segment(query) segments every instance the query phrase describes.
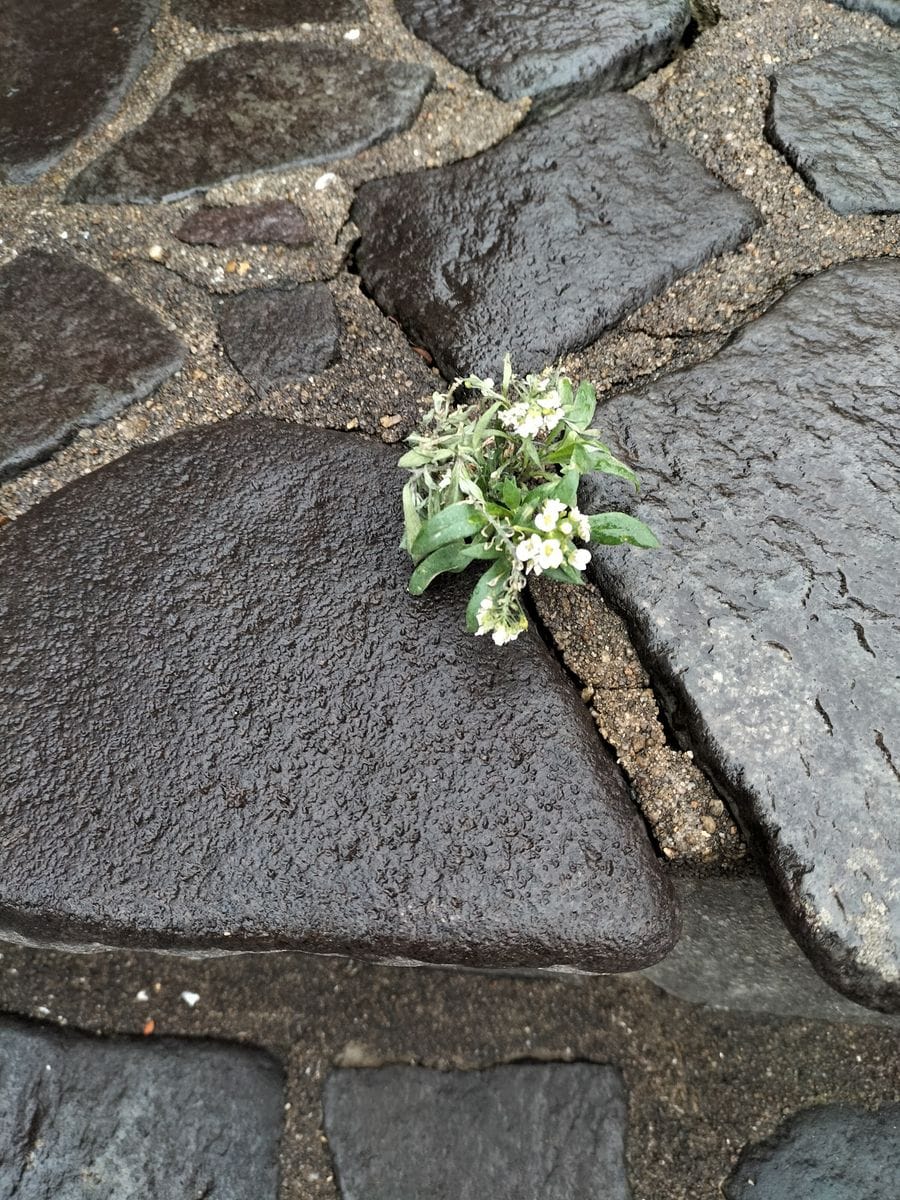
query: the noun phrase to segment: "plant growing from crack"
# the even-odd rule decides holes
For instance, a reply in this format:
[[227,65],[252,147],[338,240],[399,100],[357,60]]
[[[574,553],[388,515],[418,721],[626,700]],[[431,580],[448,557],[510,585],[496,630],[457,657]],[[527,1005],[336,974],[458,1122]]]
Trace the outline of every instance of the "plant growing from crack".
[[492,379],[460,378],[445,393],[434,392],[432,409],[424,416],[421,431],[408,437],[409,450],[398,462],[411,473],[403,489],[404,545],[415,565],[408,585],[412,595],[421,595],[440,574],[462,572],[475,560],[489,563],[473,590],[466,612],[467,628],[478,636],[489,633],[499,646],[515,639],[529,625],[520,597],[530,574],[579,585],[592,555],[579,542],[654,548],[659,542],[642,521],[622,512],[581,513],[576,504],[581,475],[594,470],[622,478],[638,489],[638,479],[589,428],[597,404],[594,388],[585,381],[576,390],[570,380],[553,369],[521,378],[514,375],[507,355],[499,390]]

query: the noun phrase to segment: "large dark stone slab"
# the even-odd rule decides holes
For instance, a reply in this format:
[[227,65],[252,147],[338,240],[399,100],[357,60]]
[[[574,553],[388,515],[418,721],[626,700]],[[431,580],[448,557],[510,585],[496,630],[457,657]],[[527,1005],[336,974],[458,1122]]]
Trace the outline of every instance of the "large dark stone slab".
[[384,310],[398,318],[416,344],[426,346],[446,377],[477,371],[494,375],[508,350],[518,371],[537,368],[596,339],[603,330],[665,288],[675,278],[745,238],[756,224],[756,212],[748,202],[722,185],[679,145],[662,136],[646,105],[632,97],[606,96],[583,102],[541,123],[524,127],[495,148],[464,162],[368,183],[361,188],[351,215],[362,231],[357,257],[364,283]]
[[779,149],[808,185],[838,213],[889,213],[900,209],[900,51],[864,45],[834,48],[805,62],[781,70],[772,78],[772,91],[766,129],[770,141]]
[[896,1200],[900,1183],[900,1105],[887,1106],[873,1112],[847,1106],[831,1105],[805,1111],[782,1125],[770,1141],[745,1151],[733,1177],[724,1188],[728,1200]]
[[504,652],[464,632],[465,579],[419,601],[406,594],[409,564],[400,547],[397,452],[354,436],[260,420],[192,432],[135,453],[63,489],[11,525],[0,540],[0,725],[0,927],[32,939],[166,947],[275,948],[481,966],[566,964],[600,972],[644,965],[668,951],[678,930],[671,893],[620,775],[565,673],[534,633]]
[[309,224],[300,210],[288,200],[273,200],[257,204],[223,207],[204,207],[191,214],[175,232],[175,236],[185,243],[196,245],[230,246],[238,244],[282,244],[294,247],[310,243],[313,239]]
[[330,291],[324,283],[310,283],[288,290],[252,290],[223,300],[220,333],[228,356],[257,392],[264,394],[280,383],[301,380],[326,368],[338,359],[341,325]]
[[260,30],[285,26],[301,22],[313,22],[317,23],[366,19],[366,0],[173,0],[173,11],[179,16],[203,29],[233,31]]
[[9,0],[4,0],[0,23],[3,104],[0,108],[0,174],[13,183],[28,183],[50,168],[75,140],[116,110],[125,92],[151,55],[150,27],[159,10],[158,0]]
[[[900,263],[889,259],[843,265],[797,286],[709,362],[612,399],[599,413],[598,424],[638,466],[643,486],[640,509],[663,543],[651,557],[606,550],[595,561],[603,590],[624,613],[676,721],[730,799],[763,860],[784,915],[817,968],[830,982],[858,1001],[893,1012],[900,1008],[900,807],[898,803],[898,598],[894,570],[900,550],[897,438],[900,407]],[[596,483],[584,506],[622,501],[617,490]]]
[[848,9],[878,16],[891,25],[900,26],[900,0],[835,0]]
[[403,1066],[333,1072],[326,1081],[324,1096],[325,1126],[343,1200],[484,1200],[572,1200],[591,1197],[604,1200],[630,1200],[624,1157],[626,1105],[621,1075],[616,1068],[580,1063],[503,1066],[483,1071],[443,1072]]
[[511,3],[494,0],[398,0],[397,6],[403,20],[416,35],[436,46],[451,62],[476,75],[480,83],[508,101],[528,94],[545,100],[561,98],[576,92],[594,93],[630,87],[671,58],[691,17],[689,0],[563,0],[515,0]]
[[18,1200],[72,1200],[89,1197],[110,1200],[214,1197],[218,1200],[276,1200],[278,1143],[282,1119],[282,1078],[278,1066],[263,1053],[235,1046],[164,1039],[149,1041],[101,1039],[57,1031],[6,1019],[0,1023],[0,1195]]
[[276,168],[319,163],[358,152],[410,126],[433,79],[433,72],[417,64],[375,61],[355,50],[314,45],[243,43],[189,63],[174,80],[169,94],[143,125],[131,131],[72,181],[65,196],[68,202],[148,202],[176,199],[226,180]]
[[0,480],[50,455],[81,428],[111,417],[131,402],[145,397],[181,365],[186,348],[154,315],[102,274],[66,255],[30,250],[0,270]]

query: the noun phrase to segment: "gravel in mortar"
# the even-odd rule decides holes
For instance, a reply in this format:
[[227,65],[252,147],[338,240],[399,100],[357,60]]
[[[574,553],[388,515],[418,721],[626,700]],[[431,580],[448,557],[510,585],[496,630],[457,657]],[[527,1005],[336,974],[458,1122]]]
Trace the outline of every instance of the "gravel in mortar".
[[621,1066],[629,1103],[626,1146],[633,1200],[717,1200],[744,1144],[769,1137],[785,1115],[812,1104],[839,1102],[873,1107],[895,1097],[900,1087],[900,1029],[741,1018],[683,1004],[637,978],[517,979],[433,970],[374,967],[289,954],[196,960],[148,955],[83,955],[30,951],[4,944],[0,961],[0,1009],[95,1031],[136,1033],[155,1021],[154,1035],[217,1036],[263,1046],[286,1064],[287,1082],[281,1200],[337,1200],[327,1145],[321,1131],[321,1087],[332,1066],[375,1066],[397,1062],[440,1068],[479,1068],[506,1062],[584,1060]]

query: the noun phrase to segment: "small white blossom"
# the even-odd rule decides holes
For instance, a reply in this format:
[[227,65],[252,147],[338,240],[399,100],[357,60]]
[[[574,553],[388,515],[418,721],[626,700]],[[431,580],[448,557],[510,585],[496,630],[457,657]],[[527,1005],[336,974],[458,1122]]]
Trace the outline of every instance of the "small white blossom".
[[581,541],[589,541],[591,536],[590,525],[588,519],[579,511],[577,507],[572,507],[569,512],[569,518],[573,523],[577,530],[577,535]]
[[539,555],[543,543],[541,538],[536,534],[520,541],[516,548],[516,556],[519,561],[524,563],[528,563]]
[[543,541],[535,564],[540,567],[542,571],[559,567],[563,562],[563,552],[560,542],[554,538],[548,538]]
[[586,569],[591,560],[591,555],[589,550],[581,548],[573,551],[569,556],[568,562],[577,570],[582,571]]

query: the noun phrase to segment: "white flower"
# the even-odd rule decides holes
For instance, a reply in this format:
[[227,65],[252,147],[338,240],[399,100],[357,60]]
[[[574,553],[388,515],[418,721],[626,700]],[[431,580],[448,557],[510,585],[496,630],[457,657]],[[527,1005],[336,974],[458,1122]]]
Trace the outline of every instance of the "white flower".
[[591,555],[589,549],[575,549],[569,556],[569,562],[576,570],[581,571],[585,570],[591,561]]
[[541,539],[536,533],[520,541],[516,548],[516,557],[520,562],[527,563],[534,559],[540,552],[543,544]]
[[569,512],[569,518],[573,523],[577,529],[577,536],[584,541],[589,541],[591,536],[590,525],[588,519],[579,511],[577,507],[572,507]]
[[558,520],[566,508],[565,504],[556,499],[548,499],[543,506],[543,511],[551,515],[554,521]]
[[570,520],[567,519],[560,522],[558,528],[560,533],[561,533],[567,537],[571,537],[574,531],[574,528]]
[[538,529],[544,532],[553,532],[556,527],[556,522],[553,516],[543,510],[535,516],[535,524]]
[[555,569],[563,564],[563,554],[560,542],[555,537],[543,540],[535,565],[542,570]]

